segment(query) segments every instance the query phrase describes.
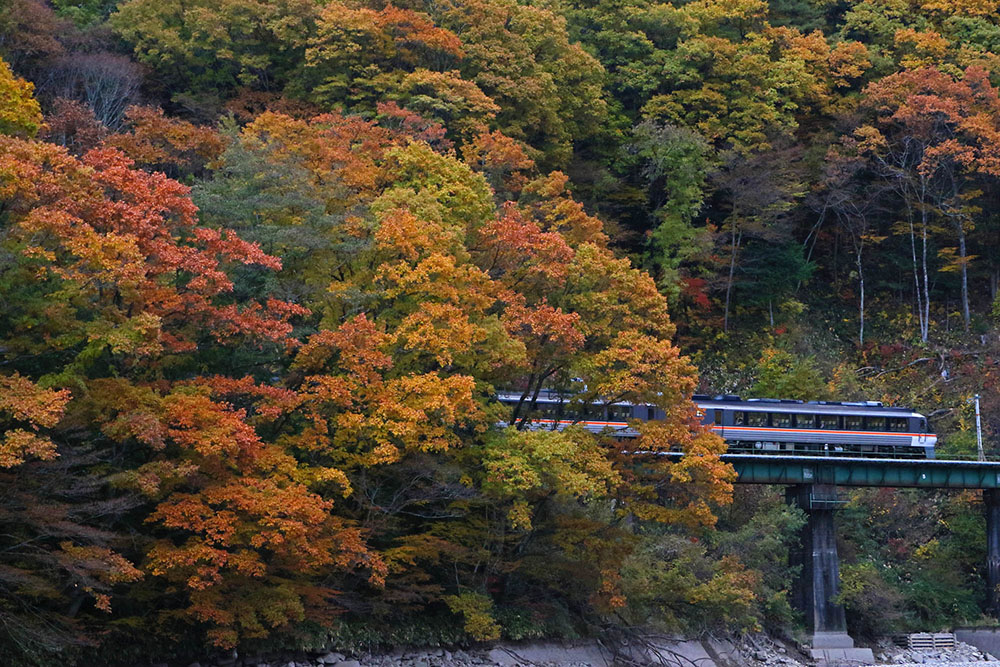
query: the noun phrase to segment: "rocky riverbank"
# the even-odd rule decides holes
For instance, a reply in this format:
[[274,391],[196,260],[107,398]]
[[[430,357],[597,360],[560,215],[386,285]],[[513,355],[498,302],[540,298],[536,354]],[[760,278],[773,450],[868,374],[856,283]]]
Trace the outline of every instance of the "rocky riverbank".
[[[735,642],[720,640],[693,641],[658,637],[641,638],[627,647],[610,647],[596,642],[505,644],[477,649],[441,648],[413,649],[384,653],[365,653],[350,655],[335,651],[287,656],[242,656],[235,654],[225,659],[193,663],[187,667],[513,667],[596,667],[654,665],[670,667],[815,667],[816,663],[796,646],[760,635]],[[970,645],[959,642],[953,650],[918,651],[900,648],[888,642],[882,642],[873,649],[878,666],[889,665],[896,667],[929,666],[954,667],[1000,661]],[[152,667],[177,667],[173,665],[160,664]]]
[[918,665],[930,666],[939,665],[954,667],[961,665],[978,665],[984,662],[1000,662],[997,658],[968,644],[957,642],[955,648],[950,650],[939,650],[919,651],[900,648],[887,643],[881,644],[873,650],[879,665],[894,665],[898,667],[910,667]]

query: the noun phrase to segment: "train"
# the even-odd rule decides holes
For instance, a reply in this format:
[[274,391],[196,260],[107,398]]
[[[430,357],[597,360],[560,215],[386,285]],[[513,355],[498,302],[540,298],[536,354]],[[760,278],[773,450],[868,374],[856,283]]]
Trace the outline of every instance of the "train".
[[[887,406],[878,401],[806,401],[789,399],[747,398],[728,395],[694,395],[693,401],[703,422],[724,439],[732,453],[856,456],[870,458],[934,458],[937,436],[928,429],[927,417],[908,408]],[[662,409],[652,405],[625,402],[582,404],[570,395],[542,390],[534,402],[534,409],[521,413],[528,428],[558,430],[577,424],[589,431],[624,439],[635,438],[640,434],[634,427],[634,422],[665,419],[666,415]],[[497,396],[499,401],[512,409],[523,399],[520,393],[500,392]],[[525,399],[522,411],[531,402]]]

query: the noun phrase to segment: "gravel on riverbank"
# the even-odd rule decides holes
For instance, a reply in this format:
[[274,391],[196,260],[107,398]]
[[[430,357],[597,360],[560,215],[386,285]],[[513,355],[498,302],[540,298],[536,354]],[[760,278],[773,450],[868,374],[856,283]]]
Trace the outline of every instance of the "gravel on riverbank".
[[[540,650],[537,645],[526,651],[523,647],[507,646],[465,650],[438,648],[414,649],[390,653],[349,656],[336,652],[292,658],[234,657],[229,660],[195,663],[188,667],[603,667],[611,663],[610,655],[594,645],[578,645],[574,647],[558,647],[550,645]],[[720,665],[744,667],[813,667],[817,664],[792,646],[760,635],[742,641],[738,647],[728,642],[708,642],[709,649],[714,648],[715,656],[674,653],[669,650],[659,655],[662,664],[671,667],[701,667],[708,660],[721,658]],[[935,667],[959,667],[963,665],[980,665],[985,662],[1000,663],[998,659],[960,641],[953,650],[918,651],[897,647],[886,640],[873,648],[877,663],[857,667]],[[634,667],[657,662],[633,653],[632,659],[622,663]],[[673,648],[689,645],[701,646],[696,642],[681,642]]]
[[963,642],[957,642],[955,648],[950,650],[934,650],[920,651],[902,648],[887,642],[883,642],[873,649],[877,661],[874,665],[892,665],[898,667],[931,666],[940,665],[950,667],[957,667],[961,665],[979,665],[985,662],[1000,662],[997,658]]

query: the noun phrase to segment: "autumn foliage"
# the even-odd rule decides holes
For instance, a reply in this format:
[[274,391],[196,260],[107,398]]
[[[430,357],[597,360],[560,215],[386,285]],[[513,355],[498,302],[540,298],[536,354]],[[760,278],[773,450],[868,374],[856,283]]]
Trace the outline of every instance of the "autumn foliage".
[[[750,0],[529,2],[525,0],[12,0],[0,6],[0,649],[26,665],[202,659],[206,651],[577,636],[638,626],[673,632],[733,631],[794,626],[785,556],[802,519],[772,491],[737,488],[720,439],[704,428],[689,399],[695,391],[806,399],[884,400],[931,414],[945,451],[972,452],[968,397],[980,392],[988,438],[999,429],[995,334],[1000,320],[997,195],[1000,190],[1000,31],[995,2],[839,3]],[[951,609],[975,621],[978,569],[965,564],[961,583],[942,576],[943,564],[979,537],[954,504],[954,530],[902,495],[891,499],[908,518],[924,511],[926,544],[884,551],[865,535],[886,518],[847,513],[846,599],[863,619],[952,624]],[[626,443],[579,428],[533,430],[546,390],[559,390],[576,417],[626,402],[658,406],[667,418],[635,425],[642,437]],[[882,614],[891,587],[921,612]]]
[[[87,132],[87,115],[65,101],[50,124],[63,146],[36,140],[16,127],[0,137],[0,196],[3,202],[3,347],[0,466],[31,476],[57,470],[76,495],[55,505],[42,484],[13,489],[16,477],[0,473],[0,485],[14,494],[0,514],[28,539],[84,502],[75,530],[51,531],[35,556],[0,569],[0,585],[20,589],[36,610],[45,610],[57,590],[72,585],[82,593],[56,633],[27,621],[29,610],[4,610],[21,628],[8,638],[41,653],[78,641],[75,632],[102,624],[101,615],[131,619],[150,613],[166,634],[194,625],[215,647],[232,648],[363,608],[386,617],[423,608],[460,616],[473,639],[498,637],[495,604],[516,604],[559,582],[521,563],[525,550],[562,554],[561,576],[588,581],[561,604],[583,604],[595,618],[627,604],[615,563],[630,551],[624,521],[635,519],[699,531],[715,521],[711,509],[729,502],[732,471],[718,460],[723,444],[694,421],[688,401],[696,383],[695,369],[669,340],[675,329],[652,279],[612,252],[602,224],[573,199],[563,173],[541,174],[522,146],[501,132],[479,129],[463,162],[437,124],[393,103],[380,104],[378,122],[333,112],[304,119],[269,111],[225,135],[140,106],[129,109],[119,132]],[[684,463],[629,458],[613,440],[577,429],[543,433],[524,430],[543,385],[572,388],[582,403],[632,401],[658,404],[672,415],[668,424],[650,425],[641,449],[690,451]],[[414,57],[430,41],[458,57],[457,41],[411,12],[358,10],[366,26],[395,35],[399,58]],[[295,174],[286,191],[255,177],[248,167]],[[513,412],[496,402],[495,391],[514,388],[526,398]],[[29,520],[17,499],[35,493],[38,514]],[[243,218],[247,198],[256,202],[257,224]],[[195,192],[169,176],[203,179]],[[577,539],[586,539],[597,558],[584,554]]]

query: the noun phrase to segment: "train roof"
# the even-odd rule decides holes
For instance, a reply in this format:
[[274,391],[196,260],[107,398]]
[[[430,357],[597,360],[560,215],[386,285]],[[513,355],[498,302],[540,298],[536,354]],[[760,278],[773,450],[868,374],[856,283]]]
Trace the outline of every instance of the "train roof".
[[[885,416],[889,414],[902,417],[924,417],[908,407],[884,406],[881,402],[869,401],[850,402],[846,401],[805,401],[789,399],[744,399],[735,395],[722,395],[712,396],[695,394],[692,401],[704,408],[740,409],[750,411],[780,412],[818,414],[849,414],[865,416]],[[570,402],[574,398],[574,394],[543,390],[538,395],[537,402]],[[519,401],[522,394],[511,392],[498,392],[498,399],[506,401]],[[633,405],[622,400],[618,405]]]
[[708,408],[738,409],[748,411],[780,412],[795,413],[877,416],[924,417],[908,407],[884,406],[881,402],[869,401],[848,402],[828,401],[805,401],[785,399],[733,399],[729,397],[711,397],[696,395],[693,400],[699,407]]

